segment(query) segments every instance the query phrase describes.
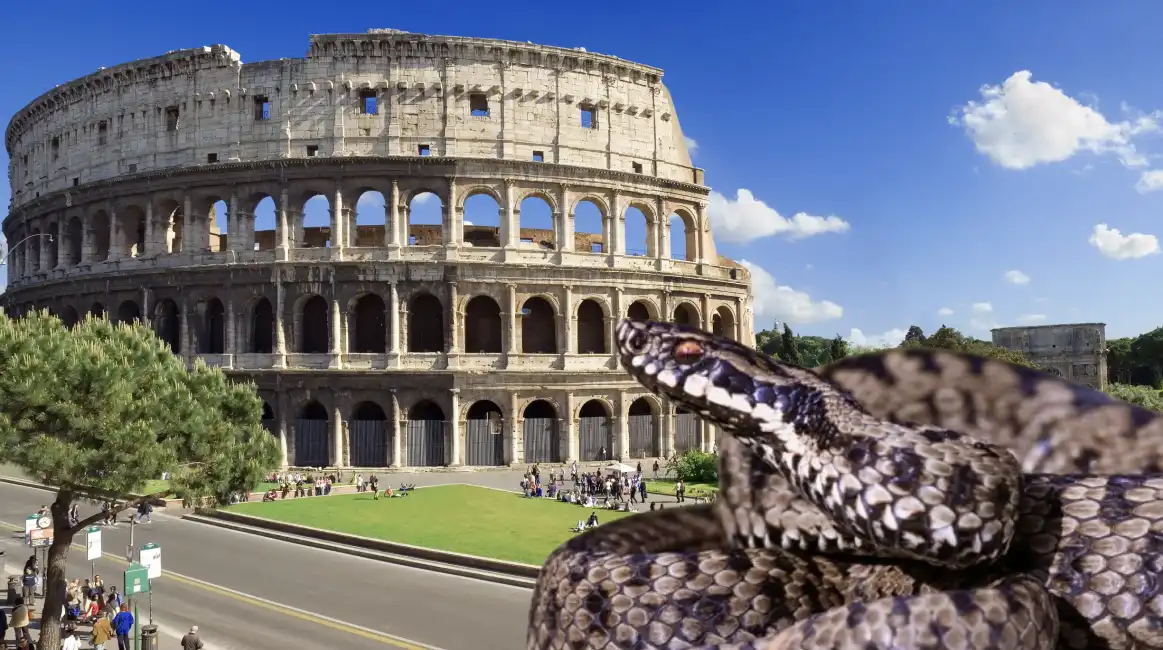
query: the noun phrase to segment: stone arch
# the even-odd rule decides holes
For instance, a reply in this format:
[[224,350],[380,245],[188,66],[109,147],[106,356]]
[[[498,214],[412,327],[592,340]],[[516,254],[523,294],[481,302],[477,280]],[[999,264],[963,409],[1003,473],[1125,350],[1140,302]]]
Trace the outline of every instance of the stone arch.
[[656,257],[655,236],[654,238],[655,224],[650,215],[652,211],[644,210],[645,203],[635,201],[626,206],[621,216],[623,224],[623,239],[622,246],[626,255],[633,256]]
[[310,399],[300,409],[295,423],[294,446],[294,465],[301,467],[323,467],[330,464],[331,449],[330,440],[330,412],[318,400]]
[[77,216],[73,216],[66,222],[66,234],[65,232],[67,258],[66,262],[67,266],[75,266],[81,263],[83,257],[84,231],[81,219]]
[[552,462],[562,462],[563,458],[559,421],[561,411],[556,403],[551,398],[538,398],[529,401],[521,408],[522,433],[524,444],[524,463]]
[[521,205],[526,199],[533,198],[538,198],[545,202],[553,213],[560,213],[560,204],[555,196],[552,192],[539,188],[533,188],[525,191],[519,195],[515,205]]
[[577,354],[609,354],[607,314],[603,304],[592,298],[586,298],[580,302],[577,309],[576,322]]
[[246,233],[243,248],[247,250],[270,250],[277,247],[276,227],[278,218],[278,203],[275,197],[279,192],[254,191],[248,194],[243,206],[236,217],[236,225],[245,229]]
[[98,319],[107,317],[107,311],[104,305],[99,302],[93,302],[87,311],[87,316]]
[[535,295],[526,299],[522,305],[521,312],[521,351],[525,354],[558,354],[556,312],[552,303],[545,296]]
[[694,327],[701,327],[701,321],[698,307],[688,301],[681,301],[675,306],[671,316],[671,321],[677,324],[688,325]]
[[181,203],[171,197],[159,198],[155,201],[155,210],[154,214],[156,231],[161,233],[163,244],[163,250],[168,253],[177,253],[182,251],[184,246],[183,234],[186,217],[183,212]]
[[611,212],[607,199],[599,194],[584,192],[573,197],[572,203],[570,207],[570,212],[574,214],[582,202],[588,202],[594,205],[599,211],[602,217],[606,218]]
[[343,195],[353,197],[355,201],[354,218],[355,229],[352,238],[351,245],[357,247],[379,247],[385,242],[384,232],[389,222],[389,204],[390,188],[386,191],[368,184],[362,184],[357,186],[344,189]]
[[605,461],[612,459],[615,441],[611,418],[613,411],[610,404],[603,398],[591,398],[582,403],[577,410],[576,417],[578,421],[579,437],[579,456],[582,461]]
[[481,399],[472,403],[466,411],[465,454],[465,466],[499,466],[505,464],[505,452],[504,417],[501,408],[491,400]]
[[545,397],[541,397],[528,400],[521,408],[520,412],[522,418],[558,418],[561,410],[555,399]]
[[181,354],[181,332],[180,311],[176,302],[169,298],[164,298],[155,305],[152,321],[154,330],[158,337],[168,345],[174,354]]
[[503,325],[500,306],[492,296],[484,294],[479,294],[469,299],[465,307],[464,326],[464,352],[468,354],[497,354],[503,351]]
[[[695,261],[698,247],[697,239],[699,231],[697,220],[694,214],[684,207],[679,207],[674,209],[669,218],[667,224],[669,236],[670,249],[667,256],[675,260]],[[676,247],[676,243],[681,244],[681,248]],[[675,253],[681,250],[681,254]]]
[[[415,246],[433,246],[442,244],[444,235],[447,186],[436,186],[423,185],[405,190],[401,188],[401,204],[398,212],[403,222],[401,226],[402,245]],[[420,223],[415,222],[420,219]]]
[[141,309],[136,301],[129,299],[121,302],[117,309],[116,319],[118,323],[141,323]]
[[484,185],[474,185],[463,192],[457,210],[463,221],[463,241],[466,246],[496,248],[503,246],[500,236],[502,215],[504,202],[500,194],[494,188]]
[[89,230],[91,261],[96,262],[106,261],[109,257],[110,251],[111,220],[108,211],[100,209],[90,215],[89,219],[90,225]]
[[361,353],[386,354],[388,345],[387,329],[389,316],[387,306],[382,297],[375,293],[366,293],[354,300],[351,306],[349,320],[351,324],[350,353]]
[[211,297],[201,305],[201,326],[198,339],[198,354],[225,354],[226,322],[226,311],[223,303],[218,297]]
[[545,200],[539,195],[529,194],[514,206],[514,220],[517,226],[516,243],[518,248],[533,250],[551,251],[565,248],[559,238],[561,225],[552,203]]
[[413,296],[409,304],[408,345],[408,352],[435,353],[444,351],[445,341],[444,307],[440,299],[432,293],[422,292]]
[[718,336],[724,336],[734,340],[736,337],[736,324],[733,312],[728,306],[721,306],[713,313],[712,320],[712,333]]
[[645,299],[636,299],[628,306],[626,317],[635,320],[653,320],[660,321],[658,308],[651,300]]
[[349,443],[349,465],[356,467],[385,467],[391,465],[393,461],[391,454],[392,447],[391,438],[392,434],[386,409],[374,401],[366,400],[360,402],[353,407],[350,418]]
[[661,405],[653,396],[643,395],[633,400],[629,406],[627,416],[627,420],[629,451],[627,455],[631,458],[661,457]]
[[332,222],[331,213],[334,208],[330,188],[323,187],[323,183],[306,183],[296,193],[291,205],[296,207],[292,212],[293,225],[296,245],[301,248],[322,248],[339,247],[339,242],[335,240],[336,233],[332,232]]
[[80,316],[77,310],[71,305],[65,305],[61,309],[58,317],[66,328],[71,328],[77,324],[80,320]]
[[118,209],[118,219],[122,237],[123,246],[121,253],[128,257],[139,257],[145,255],[146,239],[146,213],[141,207],[135,204],[128,204]]
[[446,465],[448,461],[446,450],[447,434],[446,423],[447,419],[444,409],[431,399],[421,399],[408,408],[408,466],[431,467]]
[[[191,250],[195,247],[216,251],[224,250],[223,242],[230,234],[224,226],[228,225],[229,209],[228,201],[230,197],[220,194],[214,189],[198,191],[190,194],[189,203],[192,214],[187,216],[192,225],[197,225],[202,232],[188,232],[197,239],[189,242]],[[221,218],[222,224],[218,223]]]
[[604,200],[592,195],[586,195],[575,201],[571,209],[573,217],[573,250],[584,253],[604,254],[611,252],[610,246],[611,240],[610,221],[607,217],[610,213],[608,205]]
[[270,354],[274,352],[275,342],[275,331],[276,320],[273,306],[270,300],[264,296],[260,296],[251,306],[249,310],[249,337],[247,350],[251,353],[262,354]]
[[331,334],[330,329],[330,307],[326,299],[317,294],[310,294],[301,300],[300,314],[299,351],[306,354],[321,354],[329,352]]

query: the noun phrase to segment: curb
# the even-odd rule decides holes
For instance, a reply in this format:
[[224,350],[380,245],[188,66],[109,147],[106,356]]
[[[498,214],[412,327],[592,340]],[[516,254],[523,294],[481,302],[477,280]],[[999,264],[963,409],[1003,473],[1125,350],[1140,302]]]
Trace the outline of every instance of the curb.
[[533,588],[541,570],[539,566],[432,549],[348,534],[278,521],[265,518],[206,508],[196,508],[195,514],[182,516],[184,520],[266,537],[310,547],[426,570],[524,588]]

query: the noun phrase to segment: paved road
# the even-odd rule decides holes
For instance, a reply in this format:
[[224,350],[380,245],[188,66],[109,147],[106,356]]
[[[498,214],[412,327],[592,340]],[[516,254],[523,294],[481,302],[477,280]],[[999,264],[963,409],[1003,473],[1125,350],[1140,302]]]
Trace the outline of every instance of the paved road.
[[[192,624],[197,624],[209,650],[275,650],[334,647],[356,650],[395,648],[414,650],[428,646],[449,650],[511,650],[522,646],[531,593],[527,590],[391,565],[184,521],[173,515],[158,512],[153,523],[136,526],[135,543],[157,542],[162,548],[163,577],[155,582],[154,617],[166,637],[177,638]],[[48,492],[0,483],[0,522],[22,528],[26,515],[48,501]],[[121,557],[98,560],[97,571],[107,582],[120,581],[130,526],[124,523],[103,532],[104,552]],[[3,539],[8,565],[20,565],[29,553],[18,538]],[[69,576],[86,577],[91,572],[82,547],[70,554]],[[167,638],[162,647],[175,645]]]

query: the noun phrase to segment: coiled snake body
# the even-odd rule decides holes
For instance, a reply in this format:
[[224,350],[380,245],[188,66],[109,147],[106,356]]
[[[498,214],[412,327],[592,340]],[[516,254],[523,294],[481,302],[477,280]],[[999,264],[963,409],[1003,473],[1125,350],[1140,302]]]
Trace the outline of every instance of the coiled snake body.
[[714,504],[640,513],[571,538],[548,558],[539,578],[531,608],[527,650],[672,649],[735,650],[776,648],[1030,650],[1064,648],[1163,649],[1163,417],[1082,386],[1010,364],[947,352],[895,350],[844,359],[814,372],[788,365],[726,339],[680,325],[623,321],[617,335],[623,365],[643,386],[720,426],[720,497]]

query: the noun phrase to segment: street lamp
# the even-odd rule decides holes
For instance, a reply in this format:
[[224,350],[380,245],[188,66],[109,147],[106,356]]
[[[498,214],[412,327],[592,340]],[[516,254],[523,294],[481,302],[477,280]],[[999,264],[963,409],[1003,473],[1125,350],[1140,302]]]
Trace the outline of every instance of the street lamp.
[[14,244],[10,245],[0,256],[0,266],[6,265],[9,255],[22,244],[32,239],[42,237],[48,237],[50,244],[53,240],[53,236],[51,234],[43,233],[37,233],[25,237]]

